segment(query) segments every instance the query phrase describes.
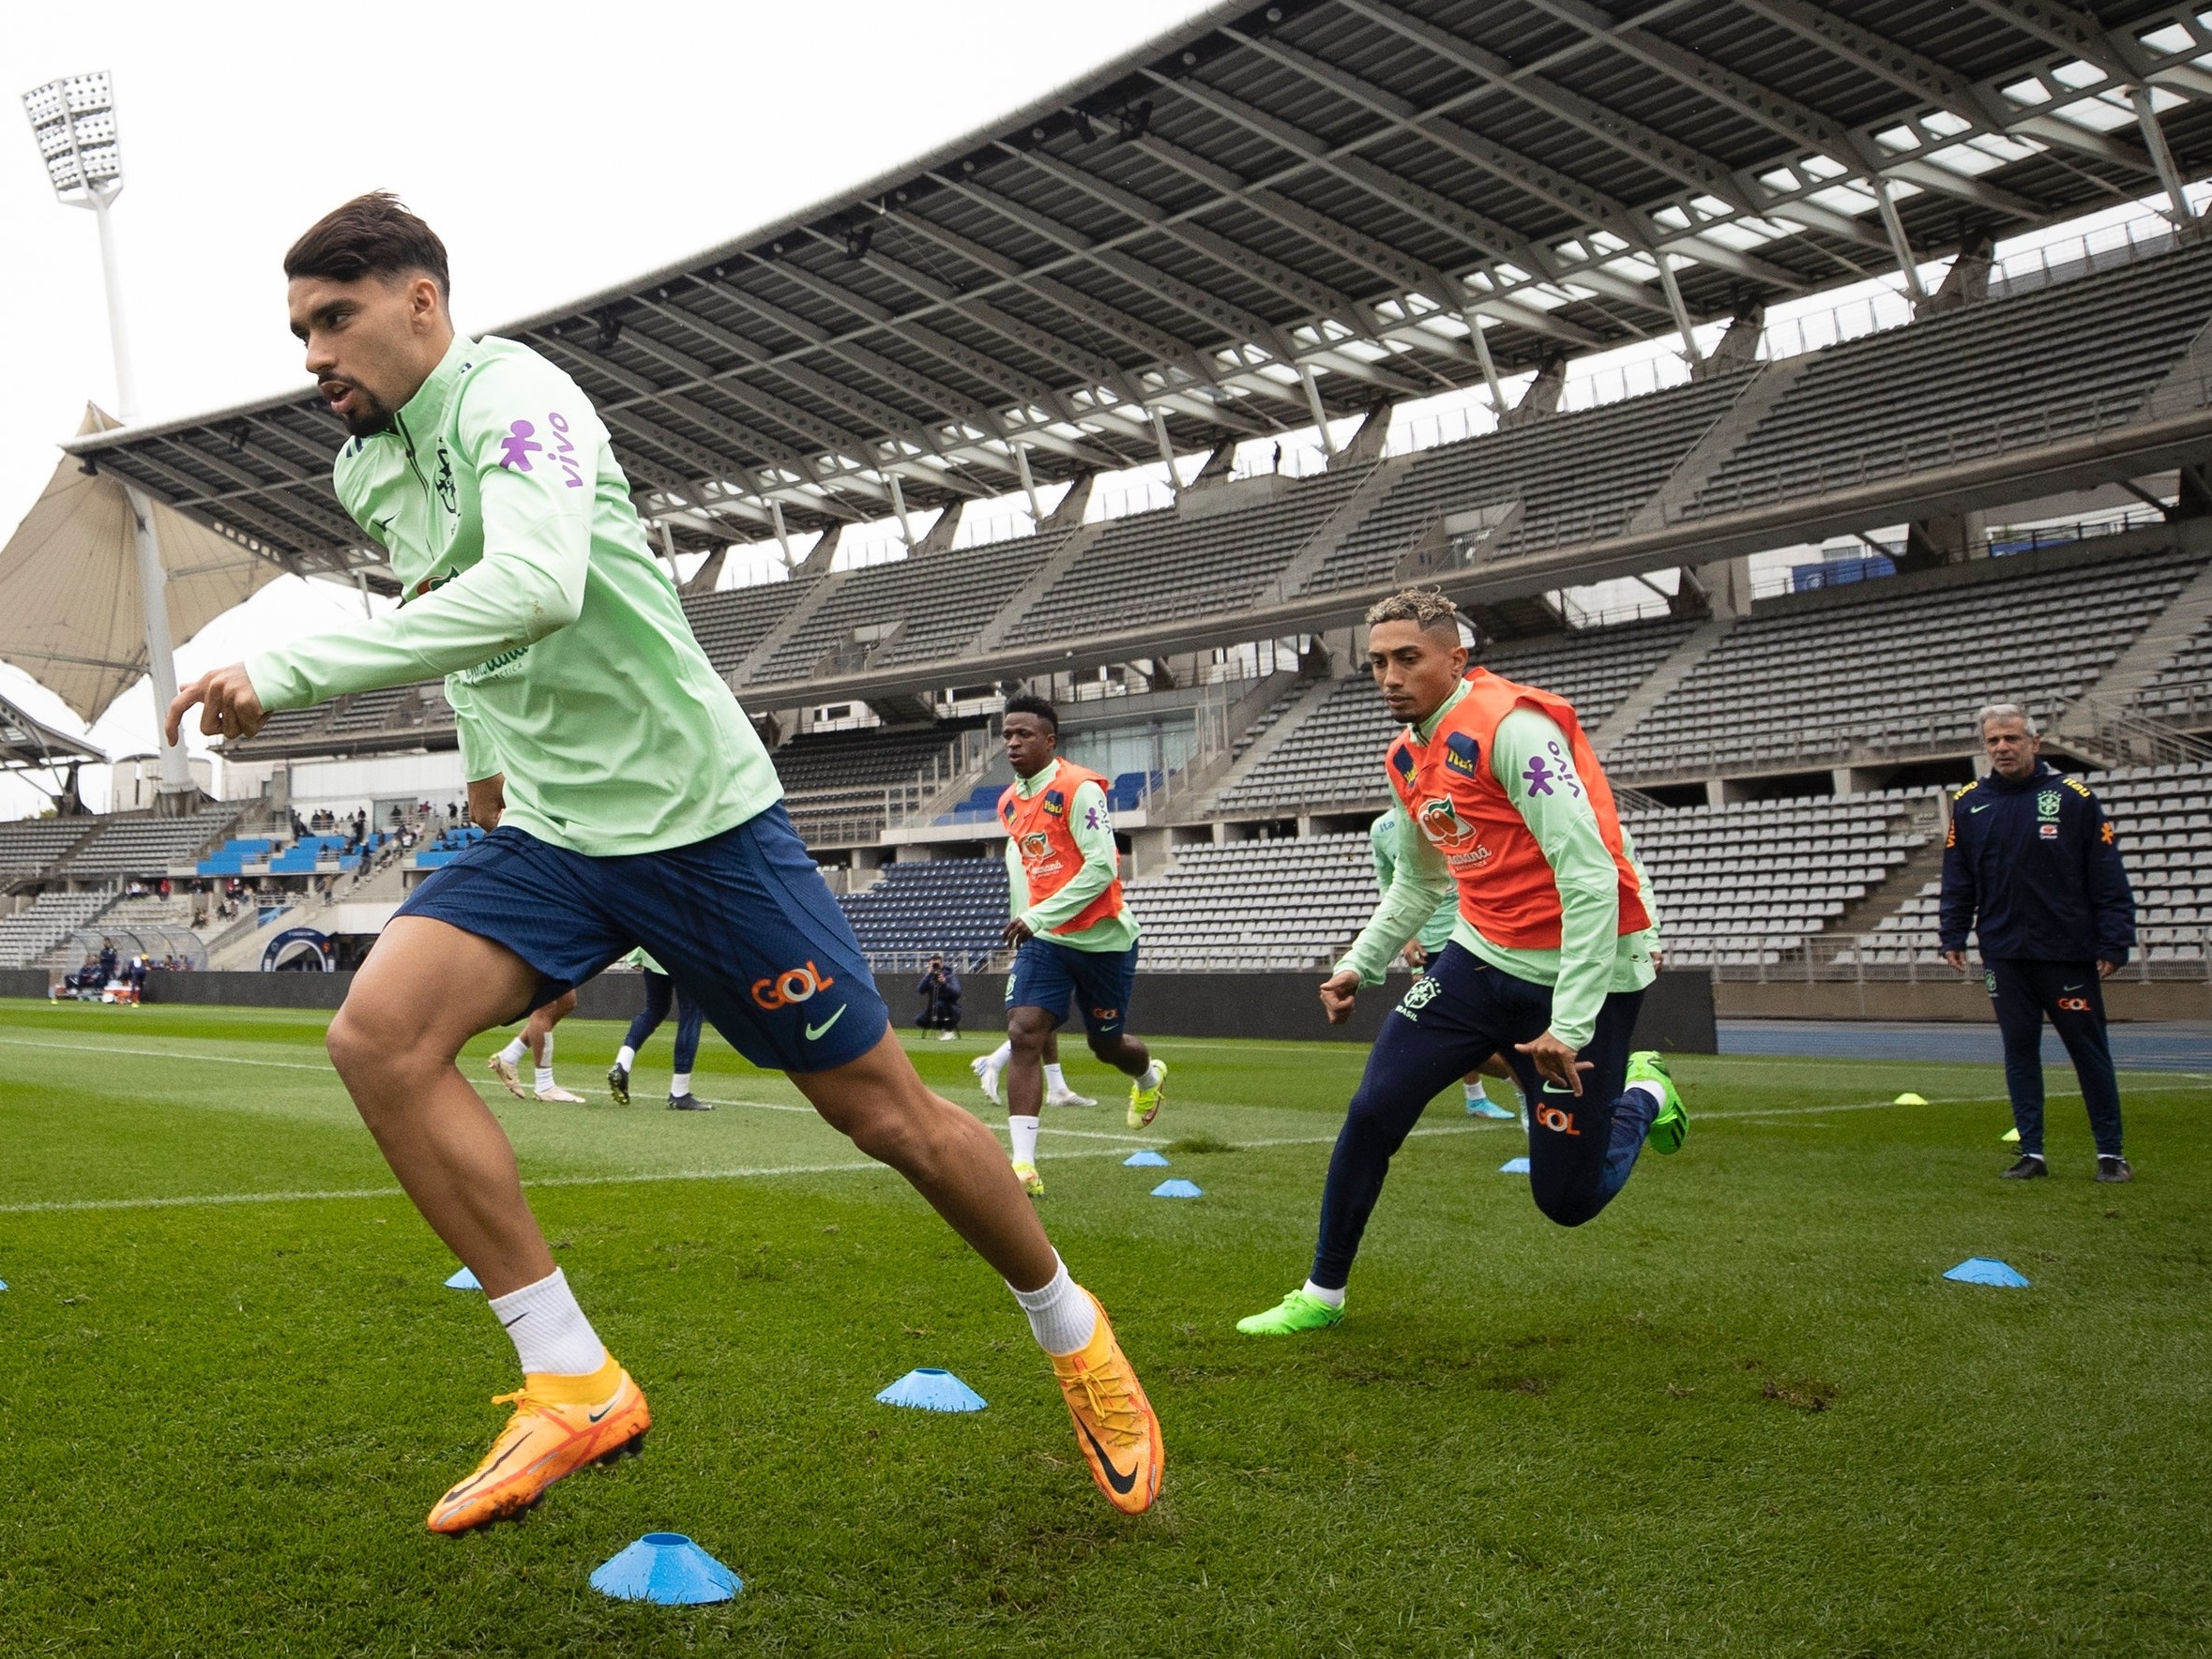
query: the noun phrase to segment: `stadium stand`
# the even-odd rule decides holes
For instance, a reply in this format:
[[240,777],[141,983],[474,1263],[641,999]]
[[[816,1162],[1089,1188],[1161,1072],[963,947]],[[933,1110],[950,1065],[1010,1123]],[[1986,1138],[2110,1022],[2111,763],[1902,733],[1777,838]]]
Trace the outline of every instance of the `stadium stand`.
[[[1065,531],[967,549],[927,553],[846,573],[838,589],[785,638],[752,676],[766,683],[802,677],[828,657],[827,666],[849,671],[870,660],[907,661],[956,656],[1072,532]],[[890,628],[890,633],[860,638],[859,630]]]
[[694,635],[718,671],[726,675],[755,649],[806,595],[813,579],[767,582],[684,597],[683,605]]
[[194,863],[202,851],[222,837],[239,820],[239,807],[233,806],[203,810],[186,817],[169,818],[138,813],[108,819],[91,839],[60,867],[61,873],[72,879],[163,875],[174,866]]
[[2144,715],[2184,728],[2198,728],[2212,722],[2212,621],[2206,622],[2140,692],[2136,705]]
[[1195,514],[1183,508],[1130,516],[1108,526],[1077,562],[1050,583],[1006,635],[1008,644],[1023,644],[1239,608],[1297,552],[1302,545],[1366,479],[1363,472],[1355,469],[1298,483],[1284,482],[1273,497],[1240,509]]
[[797,734],[772,753],[786,792],[785,807],[800,835],[812,846],[871,841],[882,830],[895,807],[918,807],[926,794],[950,781],[959,767],[962,733],[984,734],[982,720],[957,720],[925,726]]
[[[1381,768],[1382,750],[1399,730],[1368,674],[1348,676],[1250,771],[1222,793],[1214,809],[1227,816],[1249,813],[1280,816],[1306,809],[1387,801]],[[1687,638],[1696,624],[1672,618],[1582,630],[1547,639],[1502,642],[1486,650],[1484,663],[1501,674],[1554,691],[1573,702],[1586,729],[1600,724],[1617,704]],[[1247,745],[1281,716],[1280,703],[1240,740]]]
[[2168,548],[2091,558],[2063,549],[1780,599],[1736,625],[1694,671],[1630,731],[1608,740],[1609,767],[1624,778],[1830,762],[1860,748],[1885,752],[1961,742],[1980,705],[2016,700],[2045,716],[2078,700],[2206,560],[2203,553]]
[[1899,791],[1624,814],[1660,912],[1663,946],[1683,966],[1772,961],[1826,929],[1931,841],[1924,822],[1935,814],[1936,792]]
[[1125,890],[1142,928],[1144,966],[1155,971],[1220,969],[1304,970],[1333,960],[1370,916],[1378,897],[1368,837],[1362,833],[1200,845],[1180,851],[1175,868],[1157,880],[1130,883]]
[[1442,447],[1421,457],[1402,482],[1330,552],[1307,586],[1312,592],[1388,581],[1401,554],[1433,522],[1453,512],[1520,502],[1520,522],[1481,553],[1486,560],[1617,534],[1742,391],[1750,374],[1736,373],[1546,419]]
[[36,963],[73,931],[87,925],[115,900],[115,894],[104,893],[49,893],[40,895],[27,910],[0,918],[0,968],[21,968]]
[[888,969],[915,965],[938,952],[965,968],[979,966],[996,951],[1008,916],[1008,890],[1004,861],[994,856],[892,864],[873,885],[860,893],[839,895],[839,900],[862,947],[878,967]]
[[1811,495],[1836,487],[2113,426],[2132,415],[2212,315],[2212,249],[2198,246],[2021,296],[1941,316],[1824,349],[1685,508],[1682,517],[1699,517],[1766,501]]
[[87,816],[32,819],[0,824],[0,887],[6,887],[34,876],[56,861],[75,844],[93,833],[98,821]]

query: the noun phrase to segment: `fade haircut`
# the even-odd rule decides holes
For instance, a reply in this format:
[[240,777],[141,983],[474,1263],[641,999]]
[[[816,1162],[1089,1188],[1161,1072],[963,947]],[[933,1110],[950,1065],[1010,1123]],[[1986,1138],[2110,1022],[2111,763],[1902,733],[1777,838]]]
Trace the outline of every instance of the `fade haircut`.
[[1019,693],[1007,699],[1002,713],[1002,722],[1005,716],[1016,714],[1027,714],[1041,719],[1056,736],[1058,728],[1056,710],[1052,702],[1041,697],[1029,693]]
[[284,256],[283,268],[287,280],[311,277],[346,283],[371,277],[386,280],[421,274],[436,281],[442,298],[450,300],[447,249],[433,230],[389,191],[377,190],[355,198],[326,215],[295,242]]
[[1363,621],[1370,629],[1386,623],[1411,622],[1426,633],[1448,634],[1455,644],[1464,643],[1472,653],[1479,647],[1479,631],[1450,599],[1434,588],[1406,588],[1377,602],[1366,611]]

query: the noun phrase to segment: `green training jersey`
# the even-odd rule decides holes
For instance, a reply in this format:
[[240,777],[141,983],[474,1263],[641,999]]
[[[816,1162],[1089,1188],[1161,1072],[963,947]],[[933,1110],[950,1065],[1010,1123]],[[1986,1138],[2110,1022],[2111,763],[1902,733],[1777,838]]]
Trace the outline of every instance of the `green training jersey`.
[[[1650,957],[1659,947],[1658,913],[1648,880],[1624,825],[1622,840],[1653,926],[1641,931],[1619,934],[1618,874],[1588,799],[1573,792],[1531,794],[1520,768],[1520,756],[1545,753],[1549,742],[1567,747],[1565,733],[1547,715],[1522,706],[1499,721],[1490,760],[1493,774],[1537,839],[1553,872],[1561,901],[1561,946],[1555,949],[1512,948],[1492,943],[1462,917],[1456,917],[1452,939],[1472,954],[1517,978],[1553,988],[1551,1031],[1558,1039],[1579,1049],[1589,1042],[1605,995],[1644,988],[1657,976]],[[1388,963],[1445,899],[1457,897],[1449,866],[1400,807],[1392,808],[1398,828],[1398,863],[1394,880],[1367,927],[1336,969],[1356,971],[1363,985],[1380,984]],[[1432,736],[1438,719],[1465,695],[1464,684],[1417,730],[1424,741]]]
[[[1387,893],[1393,883],[1398,862],[1397,845],[1401,812],[1395,807],[1376,817],[1370,829],[1371,852],[1378,888],[1383,893]],[[1419,929],[1417,940],[1425,956],[1432,959],[1451,941],[1458,917],[1456,893],[1447,897]]]
[[334,696],[446,674],[468,777],[505,773],[506,824],[587,856],[634,854],[693,843],[735,826],[780,799],[781,787],[764,746],[690,633],[671,577],[653,560],[606,430],[582,390],[552,362],[515,341],[459,338],[386,431],[348,441],[334,466],[337,495],[362,530],[386,549],[403,596],[398,611],[253,655],[245,666],[265,709],[304,707]]
[[[1046,942],[1089,952],[1118,952],[1128,950],[1139,938],[1138,923],[1125,902],[1120,911],[1074,934],[1053,935],[1049,930],[1079,914],[1112,884],[1118,875],[1118,854],[1103,789],[1087,780],[1077,787],[1070,800],[1066,822],[1083,860],[1083,867],[1058,890],[1033,905],[1018,848],[1009,837],[1005,851],[1011,912]],[[1051,781],[1058,768],[1057,761],[1030,778],[1016,778],[1014,787],[1023,799],[1032,798]]]

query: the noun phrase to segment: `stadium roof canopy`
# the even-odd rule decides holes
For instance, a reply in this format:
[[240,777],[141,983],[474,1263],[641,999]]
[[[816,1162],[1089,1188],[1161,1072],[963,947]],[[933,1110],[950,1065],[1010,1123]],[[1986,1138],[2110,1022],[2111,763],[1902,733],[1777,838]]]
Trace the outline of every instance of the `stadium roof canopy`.
[[103,751],[83,739],[69,736],[36,719],[6,698],[0,696],[0,771],[37,770],[61,770],[76,763],[102,763],[109,758]]
[[[1318,409],[1338,416],[1679,329],[1923,259],[2148,194],[2212,164],[2212,32],[2190,7],[2052,0],[1673,0],[1605,8],[1587,0],[1285,0],[1224,6],[957,143],[695,258],[494,332],[526,340],[571,371],[603,411],[644,510],[692,547],[884,517],[1311,425]],[[296,571],[337,573],[382,564],[330,495],[328,460],[344,434],[310,391],[193,418],[79,440],[68,447]]]

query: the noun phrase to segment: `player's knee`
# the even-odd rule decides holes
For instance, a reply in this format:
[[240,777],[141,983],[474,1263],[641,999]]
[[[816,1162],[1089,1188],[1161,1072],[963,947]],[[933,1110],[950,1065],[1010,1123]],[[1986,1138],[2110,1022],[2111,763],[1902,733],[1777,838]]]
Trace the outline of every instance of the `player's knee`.
[[1128,1039],[1118,1031],[1109,1033],[1086,1033],[1087,1046],[1095,1058],[1109,1064],[1114,1064],[1123,1057]]
[[1048,1021],[1026,1019],[1018,1017],[1009,1022],[1008,1040],[1014,1051],[1027,1055],[1040,1055],[1053,1033],[1053,1028]]
[[1556,1224],[1568,1228],[1577,1228],[1594,1218],[1603,1207],[1605,1199],[1572,1187],[1551,1187],[1532,1185],[1532,1197],[1540,1213]]

